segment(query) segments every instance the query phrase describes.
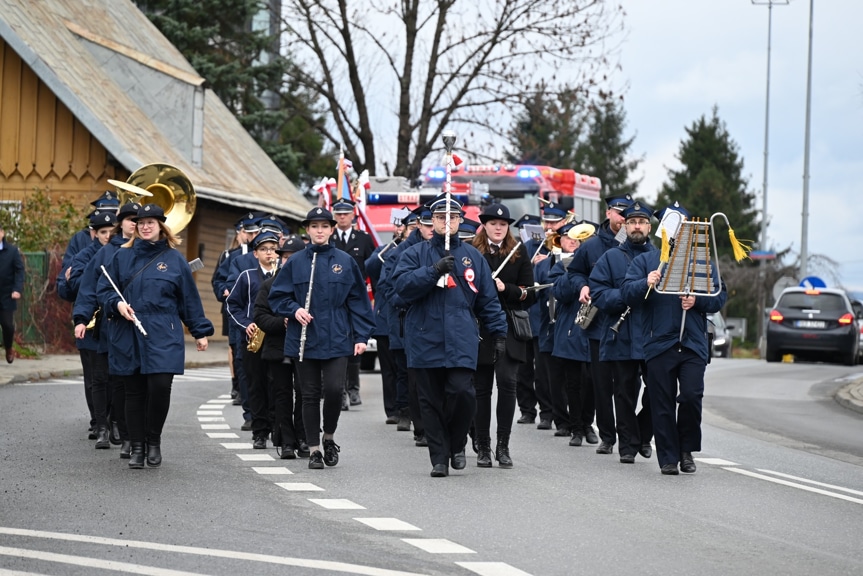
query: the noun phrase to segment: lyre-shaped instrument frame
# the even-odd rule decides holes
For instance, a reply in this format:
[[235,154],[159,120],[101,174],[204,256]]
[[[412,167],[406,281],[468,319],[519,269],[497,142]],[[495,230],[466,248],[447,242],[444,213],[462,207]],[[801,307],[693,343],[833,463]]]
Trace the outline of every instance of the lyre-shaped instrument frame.
[[[687,220],[681,223],[674,241],[674,248],[655,291],[660,294],[677,295],[695,295],[707,297],[716,297],[722,292],[722,283],[713,220],[721,216],[731,228],[725,213],[714,213],[708,220]],[[676,285],[668,286],[674,281],[678,281]],[[703,238],[704,242],[700,244],[699,240]]]

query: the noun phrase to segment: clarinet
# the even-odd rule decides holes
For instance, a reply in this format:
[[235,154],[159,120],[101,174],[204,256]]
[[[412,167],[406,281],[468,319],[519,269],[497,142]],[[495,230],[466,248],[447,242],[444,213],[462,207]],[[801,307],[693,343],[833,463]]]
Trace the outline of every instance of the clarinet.
[[[317,252],[313,252],[311,267],[309,286],[304,307],[309,312],[314,280]],[[302,362],[304,357],[304,350],[307,337],[307,330],[308,324],[302,325],[299,350],[299,361]]]
[[621,326],[632,309],[628,306],[613,326],[609,327],[613,332],[618,333]]

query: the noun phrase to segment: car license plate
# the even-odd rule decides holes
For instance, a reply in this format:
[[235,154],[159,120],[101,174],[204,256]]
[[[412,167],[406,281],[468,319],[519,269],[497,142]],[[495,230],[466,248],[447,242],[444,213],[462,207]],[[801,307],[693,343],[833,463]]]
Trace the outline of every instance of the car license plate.
[[826,327],[826,321],[808,320],[799,320],[795,322],[795,326],[799,328],[822,329]]

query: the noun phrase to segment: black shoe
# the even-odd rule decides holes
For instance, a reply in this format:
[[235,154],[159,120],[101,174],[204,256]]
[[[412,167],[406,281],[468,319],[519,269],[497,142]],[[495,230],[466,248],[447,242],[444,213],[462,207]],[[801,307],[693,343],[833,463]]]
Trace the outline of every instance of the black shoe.
[[117,421],[112,421],[109,432],[109,440],[111,444],[116,445],[121,445],[122,441],[120,435],[119,427]]
[[323,455],[319,449],[310,454],[308,468],[311,469],[324,469],[324,464]]
[[639,454],[643,457],[647,459],[651,458],[653,452],[651,444],[643,444],[639,450]]
[[143,442],[132,442],[130,446],[130,460],[128,465],[130,469],[144,469],[144,446]]
[[509,435],[499,435],[498,436],[495,454],[495,458],[497,461],[500,468],[510,469],[514,466],[509,451]]
[[466,458],[464,450],[460,451],[460,452],[452,454],[451,459],[451,465],[453,469],[460,470],[466,468]]
[[267,440],[265,435],[260,435],[253,438],[253,449],[267,449]]
[[679,475],[677,464],[668,464],[661,467],[661,474],[666,475]]
[[569,429],[565,428],[558,428],[554,433],[555,438],[556,437],[567,437],[571,435],[571,431]]
[[537,425],[537,429],[542,430],[549,430],[552,428],[552,424],[551,420],[543,419],[541,419],[539,424]]
[[411,420],[409,410],[405,408],[401,410],[398,416],[397,425],[397,431],[411,431]]
[[362,403],[359,392],[355,390],[349,391],[349,396],[350,406],[354,406],[361,405]]
[[297,457],[294,447],[285,445],[278,449],[277,448],[277,453],[280,459],[296,459]]
[[147,455],[146,462],[149,467],[159,467],[162,462],[162,458],[159,444],[155,444],[149,443],[147,449]]
[[96,433],[97,434],[95,446],[96,449],[109,449],[110,447],[109,434],[107,426],[99,426]]
[[238,398],[238,392],[236,389],[232,389],[230,393],[230,397],[232,400]]
[[6,348],[6,359],[7,363],[11,364],[14,360],[14,349],[12,348]]
[[420,447],[427,447],[428,443],[427,439],[424,433],[415,434],[414,441],[415,439],[415,446]]
[[681,454],[680,471],[684,473],[691,474],[696,473],[696,466],[693,458],[691,452],[682,452]]
[[120,459],[129,459],[131,452],[131,444],[128,440],[124,440],[121,445],[120,452]]
[[244,420],[244,422],[241,426],[241,431],[251,431],[252,429],[252,425],[251,420]]
[[341,410],[344,411],[348,411],[349,409],[349,399],[347,393],[348,392],[343,392],[342,396],[341,405]]
[[620,457],[620,462],[626,464],[633,464],[635,461],[635,455],[631,454],[621,454]]
[[535,422],[535,416],[531,416],[526,414],[523,414],[517,421],[518,424],[531,424]]
[[297,456],[303,458],[309,458],[310,454],[309,446],[304,439],[298,440]]
[[599,446],[595,449],[597,454],[613,454],[613,444],[605,442],[601,442]]
[[324,453],[323,460],[326,465],[331,467],[337,465],[339,461],[339,456],[340,448],[332,439],[324,439],[323,442]]
[[584,427],[584,436],[587,443],[594,445],[599,443],[599,439],[592,426],[593,425],[588,425]]
[[574,431],[569,442],[569,446],[581,446],[583,441],[583,437],[580,431]]
[[490,445],[490,441],[489,437],[484,439],[481,439],[476,442],[478,450],[477,451],[477,467],[492,468],[492,455]]
[[96,427],[95,425],[91,425],[88,430],[88,439],[93,440],[97,439]]
[[393,425],[398,424],[399,420],[400,419],[396,416],[387,416],[385,423],[388,425]]
[[232,405],[237,406],[241,406],[242,404],[242,399],[238,396],[237,396],[232,399]]
[[448,469],[446,464],[435,464],[429,476],[436,478],[445,477],[449,476],[448,475]]

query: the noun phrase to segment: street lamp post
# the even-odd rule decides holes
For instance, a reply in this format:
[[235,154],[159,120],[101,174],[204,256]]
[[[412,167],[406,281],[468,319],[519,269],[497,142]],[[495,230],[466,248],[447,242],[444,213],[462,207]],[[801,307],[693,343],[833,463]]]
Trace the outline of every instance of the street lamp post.
[[801,277],[806,277],[808,273],[808,224],[809,184],[810,176],[809,172],[810,152],[811,99],[812,83],[812,61],[814,0],[810,0],[808,56],[805,128],[803,187],[802,218],[801,234],[800,271]]
[[[770,105],[771,51],[772,29],[772,9],[774,5],[787,5],[790,0],[751,0],[752,5],[768,5],[767,69],[766,80],[765,126],[764,133],[763,172],[760,241],[760,250],[764,251],[768,250],[767,239],[768,210],[767,212],[768,186],[769,129]],[[757,329],[758,339],[763,336],[764,310],[766,306],[766,290],[765,281],[767,260],[763,260],[759,266],[758,300]]]

